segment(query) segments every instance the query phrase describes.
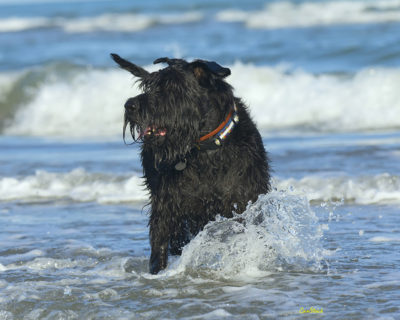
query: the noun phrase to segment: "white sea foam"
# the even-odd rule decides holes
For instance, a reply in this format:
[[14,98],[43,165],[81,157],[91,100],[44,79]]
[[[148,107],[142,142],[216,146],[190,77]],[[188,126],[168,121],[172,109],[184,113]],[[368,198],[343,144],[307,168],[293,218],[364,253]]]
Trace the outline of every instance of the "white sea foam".
[[264,276],[272,271],[292,270],[299,271],[322,271],[323,267],[324,254],[320,241],[322,234],[323,226],[318,224],[318,219],[310,208],[307,198],[293,195],[283,192],[274,191],[266,195],[261,195],[255,203],[248,206],[242,214],[230,219],[221,218],[207,224],[204,229],[184,248],[181,257],[169,266],[165,273],[184,272],[200,274],[204,273],[229,278]]
[[101,203],[108,203],[141,202],[147,200],[147,192],[144,190],[143,181],[136,175],[120,177],[102,174],[90,173],[80,168],[70,172],[64,173],[54,173],[43,171],[37,171],[35,175],[20,178],[12,177],[6,177],[0,178],[0,200],[5,201],[19,200],[20,201],[39,201],[53,199],[69,199],[73,201],[82,202],[93,201]]
[[[42,201],[64,199],[77,202],[120,203],[147,202],[148,194],[143,185],[143,181],[138,175],[115,175],[99,173],[90,173],[80,167],[69,172],[63,173],[56,173],[38,170],[34,175],[19,177],[0,177],[0,201]],[[366,176],[352,177],[348,176],[330,177],[308,176],[301,179],[275,179],[272,186],[278,190],[291,190],[294,195],[306,195],[309,200],[318,202],[335,201],[344,201],[349,203],[368,204],[387,204],[400,203],[400,176],[385,174]]]
[[197,12],[186,12],[188,13],[169,15],[161,15],[117,14],[105,14],[95,17],[87,17],[74,20],[67,20],[59,24],[68,32],[76,32],[109,31],[137,31],[145,29],[158,24],[177,24],[190,23],[200,21],[203,17],[201,13]]
[[309,200],[322,201],[337,201],[343,200],[347,202],[354,202],[359,204],[400,203],[400,177],[391,175],[385,173],[373,176],[361,176],[353,177],[343,176],[327,178],[315,176],[311,176],[305,177],[299,180],[294,179],[278,180],[276,182],[275,187],[282,190],[293,189],[295,193],[306,194]]
[[143,30],[159,24],[163,25],[176,24],[191,23],[199,21],[203,19],[202,13],[198,12],[186,12],[179,14],[154,14],[150,15],[127,13],[109,13],[96,16],[72,18],[56,17],[11,17],[0,19],[0,32],[15,32],[39,28],[62,28],[65,32],[78,33],[82,33],[100,31],[110,31],[133,32]]
[[[35,270],[61,269],[65,269],[74,268],[78,266],[81,267],[88,267],[96,264],[96,262],[89,259],[82,260],[61,259],[57,259],[45,257],[40,257],[26,263],[25,265],[21,266],[21,268],[25,268]],[[19,268],[20,266],[11,265],[10,268]]]
[[[53,3],[65,2],[65,0],[1,0],[0,3],[0,5],[19,5],[34,4]],[[69,0],[68,3],[72,3],[79,2],[81,3],[86,2],[91,2],[110,1],[108,0]]]
[[[0,281],[0,304],[12,302],[20,302],[25,300],[36,301],[42,300],[44,293],[50,291],[62,300],[65,296],[70,296],[77,292],[81,293],[84,299],[91,301],[92,303],[105,301],[109,301],[120,298],[120,294],[115,290],[111,288],[106,288],[103,286],[117,279],[131,279],[135,277],[132,273],[125,272],[124,267],[125,262],[131,258],[116,256],[111,256],[106,259],[80,258],[60,258],[44,257],[38,258],[28,261],[18,261],[0,269],[0,273],[3,271],[10,271],[23,273],[24,275],[29,274],[29,279],[12,284]],[[51,275],[51,280],[33,279],[38,275],[47,274]],[[86,289],[93,286],[94,290]],[[33,319],[43,319],[38,316]],[[142,260],[142,258],[134,258],[137,260]],[[80,288],[83,284],[84,288]]]
[[301,71],[288,74],[279,68],[259,67],[237,63],[232,69],[232,76],[229,80],[235,88],[238,95],[243,97],[249,104],[253,115],[260,128],[265,129],[278,129],[288,127],[306,127],[324,131],[346,131],[376,129],[383,129],[391,127],[400,127],[400,92],[397,88],[400,78],[400,70],[382,69],[369,69],[360,71],[350,78],[328,75],[315,75]]
[[369,241],[374,242],[400,242],[400,237],[396,236],[376,236],[369,239]]
[[[111,253],[110,255],[102,260],[98,258],[85,257],[71,258],[73,257],[65,258],[38,257],[28,261],[19,261],[3,266],[3,270],[0,271],[13,270],[28,270],[32,273],[39,273],[57,270],[61,270],[66,275],[83,275],[90,278],[92,283],[107,283],[107,279],[114,278],[122,278],[133,275],[134,271],[128,274],[125,269],[126,262],[133,258],[115,256],[114,258]],[[64,286],[80,283],[80,281],[73,278],[61,279],[58,284]],[[136,262],[141,260],[144,258],[135,258]],[[99,261],[105,262],[100,264]]]
[[41,28],[48,26],[49,26],[49,19],[44,17],[33,17],[29,18],[17,17],[9,17],[11,18],[6,18],[0,19],[0,32],[13,32],[26,30],[30,29]]
[[[309,2],[297,3],[286,1],[273,2],[266,5],[263,10],[248,11],[233,9],[227,9],[220,12],[216,15],[216,20],[227,22],[242,22],[251,28],[261,28],[270,29],[292,27],[306,27],[322,25],[366,23],[378,23],[400,21],[400,0],[386,0],[350,1]],[[70,18],[60,17],[9,17],[0,19],[0,32],[15,32],[38,28],[60,28],[67,32],[77,33],[99,31],[116,31],[129,32],[143,30],[158,24],[170,24],[191,23],[200,21],[204,18],[203,13],[197,11],[189,12],[170,14],[145,14],[123,13],[106,13],[95,16]]]
[[[395,128],[400,128],[400,92],[397,87],[400,82],[400,69],[368,69],[360,71],[350,77],[327,75],[315,75],[301,71],[288,73],[285,69],[258,66],[236,63],[231,67],[233,75],[227,79],[235,88],[235,94],[242,97],[250,106],[250,111],[261,130],[280,130],[296,127],[312,128],[321,131],[329,131],[340,132]],[[32,93],[32,98],[27,104],[19,107],[19,111],[5,130],[6,134],[45,136],[111,136],[120,134],[123,115],[123,105],[127,98],[139,93],[131,75],[120,70],[102,70],[80,70],[72,77],[65,79],[53,74]],[[154,70],[159,67],[151,66],[147,69]]]
[[368,23],[382,23],[387,22],[400,21],[400,0],[385,0],[349,1],[345,1],[326,1],[294,3],[287,1],[274,2],[267,4],[263,10],[253,11],[247,11],[231,9],[223,10],[217,14],[217,19],[221,21],[230,22],[244,22],[248,28],[253,28],[274,29],[278,28],[299,27],[308,27],[326,25],[353,24]]

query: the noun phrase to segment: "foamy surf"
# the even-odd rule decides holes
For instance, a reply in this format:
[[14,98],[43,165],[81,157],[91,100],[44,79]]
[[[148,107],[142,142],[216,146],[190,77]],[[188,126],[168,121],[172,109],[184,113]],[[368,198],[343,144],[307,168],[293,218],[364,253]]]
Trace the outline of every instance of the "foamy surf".
[[[301,70],[290,72],[284,68],[255,66],[238,62],[231,66],[232,74],[227,80],[235,89],[235,94],[249,104],[251,113],[255,119],[259,128],[264,131],[299,128],[321,132],[346,132],[353,131],[386,130],[390,128],[400,128],[400,92],[397,87],[400,82],[400,70],[382,68],[361,70],[352,76],[316,75]],[[57,67],[44,70],[40,81],[35,78],[34,82],[24,81],[30,79],[31,73],[23,72],[10,78],[12,83],[0,81],[0,92],[3,92],[3,108],[18,111],[12,115],[2,132],[11,135],[82,137],[94,136],[99,137],[115,136],[121,133],[121,127],[123,119],[123,105],[127,98],[139,94],[131,76],[115,68],[111,70],[79,69],[70,68],[67,77],[63,66],[58,72]],[[18,87],[23,97],[16,99],[13,90]],[[150,70],[157,70],[158,66],[151,66]]]
[[[135,86],[132,90],[132,78],[117,71],[92,70],[88,69],[76,72],[72,67],[68,72],[61,72],[64,68],[60,66],[60,73],[51,67],[44,70],[20,73],[15,79],[14,85],[4,89],[6,99],[15,104],[14,108],[17,112],[5,130],[7,134],[45,136],[65,136],[74,137],[97,136],[101,137],[112,136],[121,132],[123,117],[123,105],[126,98],[139,93]],[[20,90],[25,102],[14,101],[13,90],[16,86]],[[21,82],[25,79],[35,79],[23,88],[19,88]],[[122,81],[126,82],[121,87]]]
[[166,25],[190,23],[198,22],[203,19],[203,15],[199,12],[187,12],[179,14],[154,14],[150,15],[125,13],[107,13],[96,16],[72,18],[60,17],[12,17],[0,19],[0,32],[18,32],[32,29],[43,28],[60,28],[69,33],[84,33],[100,31],[115,32],[135,32],[147,29],[157,25]]
[[[369,0],[367,1],[332,1],[295,3],[288,1],[282,1],[269,3],[262,9],[250,11],[234,9],[226,9],[219,12],[214,16],[216,20],[224,22],[241,22],[250,28],[259,28],[268,29],[321,26],[347,24],[400,22],[399,10],[400,4],[399,0]],[[204,13],[200,11],[184,11],[186,12],[163,14],[158,13],[148,14],[126,13],[104,13],[99,15],[73,18],[60,16],[50,17],[26,17],[14,16],[0,19],[0,32],[19,32],[27,30],[42,28],[59,28],[68,33],[83,33],[100,31],[123,32],[135,32],[147,29],[157,25],[166,25],[198,22],[204,20]]]
[[[82,168],[78,168],[69,172],[59,173],[37,170],[34,175],[15,177],[0,177],[0,201],[41,202],[45,201],[64,200],[75,202],[96,202],[102,204],[135,203],[145,203],[148,199],[148,194],[144,186],[143,181],[139,174],[132,173],[124,175],[89,172]],[[316,202],[343,201],[347,203],[368,204],[400,204],[400,177],[384,173],[373,176],[360,176],[356,177],[346,176],[330,177],[306,176],[300,179],[284,179],[274,178],[272,187],[277,190],[288,191],[299,196],[306,196],[311,201]]]
[[366,1],[333,1],[303,2],[297,3],[286,1],[273,2],[266,5],[263,10],[251,11],[232,9],[223,10],[217,14],[217,19],[226,22],[241,22],[250,28],[272,29],[283,28],[309,27],[335,25],[378,23],[396,22],[400,21],[400,13],[399,15],[400,4],[400,0],[368,0]]
[[293,179],[277,180],[276,187],[283,190],[291,189],[295,193],[308,195],[307,196],[310,201],[324,202],[327,201],[344,201],[348,203],[355,203],[364,205],[371,204],[400,204],[400,177],[384,173],[373,176],[358,176],[354,177],[344,176],[340,176],[328,178],[324,177],[312,176],[305,177],[301,179]]
[[135,175],[127,176],[116,176],[99,173],[90,173],[81,168],[78,168],[66,173],[56,173],[39,170],[33,175],[20,178],[16,177],[4,177],[0,178],[0,201],[7,201],[38,202],[52,200],[59,200],[63,199],[75,202],[96,202],[105,204],[118,203],[127,203],[144,202],[148,197],[141,178]]

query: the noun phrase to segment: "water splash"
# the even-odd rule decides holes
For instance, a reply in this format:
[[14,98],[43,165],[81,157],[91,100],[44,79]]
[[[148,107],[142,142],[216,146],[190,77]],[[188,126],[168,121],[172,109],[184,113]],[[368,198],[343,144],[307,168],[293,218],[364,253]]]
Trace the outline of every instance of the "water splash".
[[324,267],[324,251],[322,247],[321,240],[325,226],[318,224],[318,219],[310,207],[307,198],[290,194],[285,191],[274,191],[265,195],[261,195],[254,204],[249,204],[246,210],[240,215],[236,214],[233,218],[228,219],[220,217],[214,221],[207,224],[203,231],[198,234],[183,250],[181,257],[171,264],[166,273],[183,272],[199,275],[212,275],[225,278],[255,277],[264,276],[272,272],[282,271],[299,272],[321,272]]

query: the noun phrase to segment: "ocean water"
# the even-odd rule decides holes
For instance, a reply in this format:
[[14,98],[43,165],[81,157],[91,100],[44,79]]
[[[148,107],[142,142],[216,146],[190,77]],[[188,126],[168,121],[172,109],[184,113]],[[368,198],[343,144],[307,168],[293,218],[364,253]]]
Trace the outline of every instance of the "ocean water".
[[[400,319],[400,0],[378,0],[206,1],[38,0],[0,0],[0,319],[374,319]],[[150,249],[148,238],[147,193],[142,185],[138,146],[125,146],[122,140],[123,105],[126,99],[139,92],[131,75],[117,68],[108,55],[115,52],[150,70],[158,70],[151,61],[163,56],[214,60],[231,69],[232,75],[226,79],[249,106],[271,160],[274,190],[247,207],[241,218],[219,219],[212,222],[184,248],[182,256],[171,258],[167,269],[156,276],[148,273]]]

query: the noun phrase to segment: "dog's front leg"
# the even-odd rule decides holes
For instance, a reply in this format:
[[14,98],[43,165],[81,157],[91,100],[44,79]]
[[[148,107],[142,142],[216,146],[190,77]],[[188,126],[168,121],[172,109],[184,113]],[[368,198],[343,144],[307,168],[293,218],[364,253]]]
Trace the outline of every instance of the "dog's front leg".
[[168,253],[169,235],[169,231],[167,227],[163,225],[163,221],[159,221],[159,219],[150,219],[150,235],[151,253],[149,265],[149,269],[151,274],[157,274],[160,270],[165,269],[167,265]]

